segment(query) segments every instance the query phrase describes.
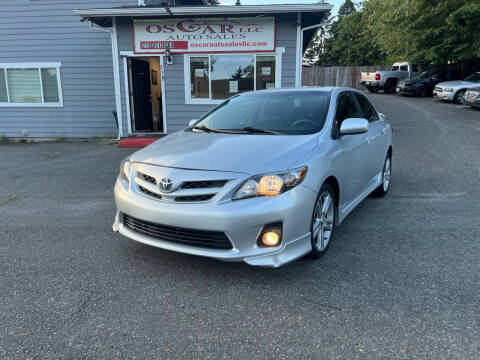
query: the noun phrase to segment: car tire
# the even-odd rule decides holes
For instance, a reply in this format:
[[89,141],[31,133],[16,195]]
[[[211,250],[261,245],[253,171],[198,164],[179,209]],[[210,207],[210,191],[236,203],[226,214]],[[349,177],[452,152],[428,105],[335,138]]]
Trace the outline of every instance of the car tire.
[[336,207],[337,206],[336,201],[335,193],[331,185],[327,183],[324,183],[321,188],[316,199],[313,211],[310,229],[312,250],[310,254],[311,258],[317,259],[323,256],[326,252],[332,240],[335,225]]
[[466,92],[466,90],[459,90],[455,95],[453,101],[456,104],[463,104],[463,100]]
[[391,180],[391,171],[392,158],[390,153],[388,153],[385,159],[384,166],[382,172],[382,182],[380,186],[375,190],[375,195],[379,196],[380,197],[384,197],[388,192],[390,188]]
[[428,96],[428,93],[426,89],[422,87],[422,88],[419,89],[418,93],[419,97],[422,97],[423,98]]
[[366,87],[369,92],[373,93],[377,93],[379,91],[378,87],[374,87],[368,86]]
[[385,84],[384,87],[384,92],[387,94],[394,94],[396,91],[396,87],[395,89],[396,84],[394,80],[388,79]]

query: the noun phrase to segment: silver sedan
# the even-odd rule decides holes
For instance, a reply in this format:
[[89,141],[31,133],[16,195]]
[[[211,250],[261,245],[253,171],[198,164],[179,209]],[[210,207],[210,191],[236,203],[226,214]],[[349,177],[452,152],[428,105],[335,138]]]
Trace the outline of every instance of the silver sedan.
[[335,229],[358,204],[373,192],[381,196],[388,192],[391,179],[392,141],[392,127],[361,92],[348,88],[304,88],[269,90],[242,94],[232,97],[183,130],[172,134],[135,153],[122,162],[115,190],[117,213],[113,229],[133,240],[153,246],[174,251],[229,261],[243,261],[252,265],[277,267],[308,254],[315,258],[321,257],[327,250],[335,234]]

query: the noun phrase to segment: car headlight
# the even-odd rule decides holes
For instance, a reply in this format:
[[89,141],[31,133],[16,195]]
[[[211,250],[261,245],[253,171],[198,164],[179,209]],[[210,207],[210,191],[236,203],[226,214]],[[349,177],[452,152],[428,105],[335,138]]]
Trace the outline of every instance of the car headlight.
[[123,159],[120,166],[120,170],[119,177],[129,183],[130,165],[130,160],[127,156],[127,158]]
[[300,168],[284,172],[271,174],[267,174],[254,176],[246,180],[235,193],[232,198],[234,200],[263,196],[270,197],[276,196],[293,188],[302,182],[307,172],[307,167]]
[[443,88],[443,92],[453,92],[453,88]]

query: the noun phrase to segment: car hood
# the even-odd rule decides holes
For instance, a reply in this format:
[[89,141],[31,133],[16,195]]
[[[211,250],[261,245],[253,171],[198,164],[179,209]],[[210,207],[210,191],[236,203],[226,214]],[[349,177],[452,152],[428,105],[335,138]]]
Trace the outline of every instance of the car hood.
[[467,81],[460,80],[456,80],[454,81],[450,81],[444,82],[437,84],[437,86],[446,87],[457,87],[461,86],[470,85],[474,84],[474,83]]
[[178,131],[155,142],[149,146],[133,154],[130,158],[132,162],[139,162],[168,167],[188,169],[208,170],[245,173],[253,175],[270,172],[287,170],[298,159],[314,149],[318,144],[317,135],[268,135],[246,134],[226,134],[183,131]]

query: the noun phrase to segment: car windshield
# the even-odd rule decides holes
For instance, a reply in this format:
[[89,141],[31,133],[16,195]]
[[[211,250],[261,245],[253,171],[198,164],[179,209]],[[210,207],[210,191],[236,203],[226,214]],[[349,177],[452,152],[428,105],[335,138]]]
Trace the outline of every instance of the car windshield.
[[330,104],[330,93],[326,91],[269,91],[267,92],[254,92],[234,97],[226,101],[205,115],[200,121],[195,124],[194,129],[198,130],[243,133],[258,133],[299,135],[316,133],[323,128]]
[[466,81],[478,83],[480,82],[480,72],[477,72],[473,74],[464,79],[464,81]]
[[429,70],[431,71],[425,71],[414,77],[415,78],[411,79],[416,81],[426,79],[430,77],[436,73],[437,72],[433,71]]

